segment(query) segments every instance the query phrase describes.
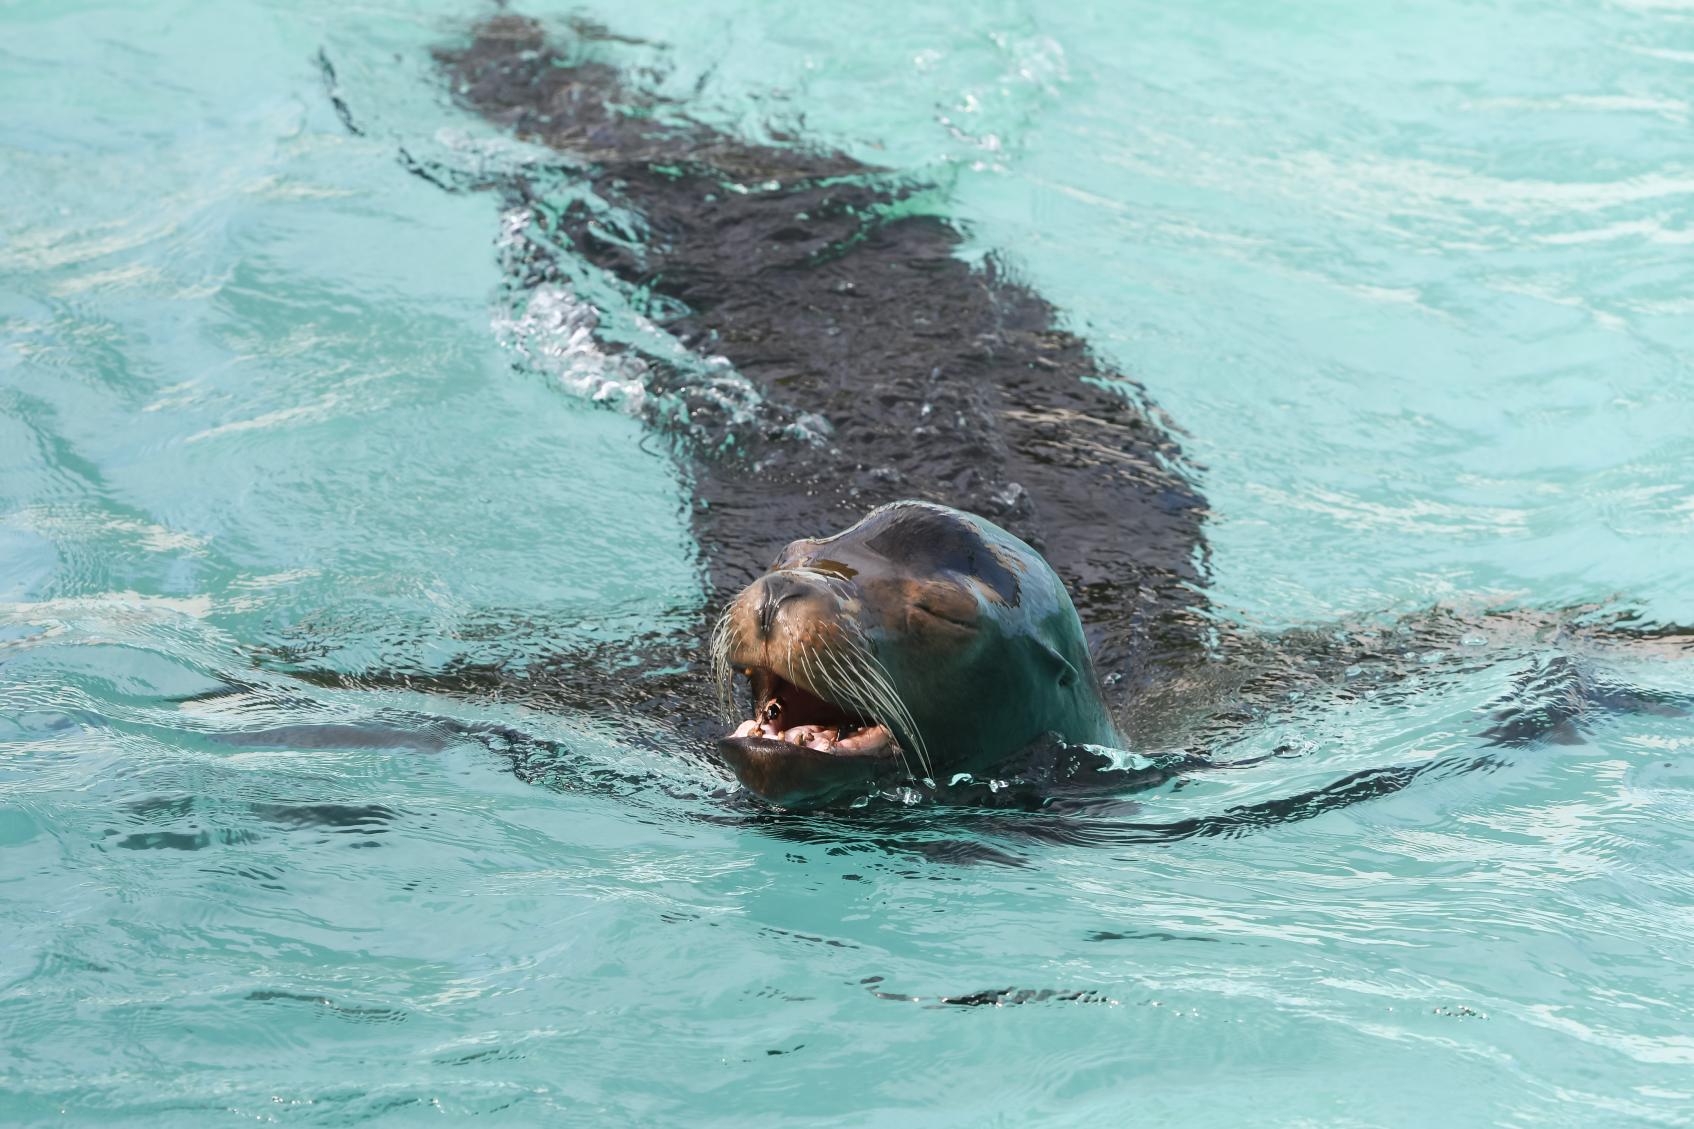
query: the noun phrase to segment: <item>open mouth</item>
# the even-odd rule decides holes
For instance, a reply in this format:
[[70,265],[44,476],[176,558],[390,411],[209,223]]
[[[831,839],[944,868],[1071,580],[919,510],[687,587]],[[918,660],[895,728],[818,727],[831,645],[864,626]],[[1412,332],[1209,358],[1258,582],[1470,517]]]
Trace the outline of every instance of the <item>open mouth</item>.
[[844,756],[892,756],[898,748],[889,727],[819,697],[765,668],[748,668],[743,671],[750,679],[755,715],[738,726],[725,740],[752,738],[781,742],[799,749]]

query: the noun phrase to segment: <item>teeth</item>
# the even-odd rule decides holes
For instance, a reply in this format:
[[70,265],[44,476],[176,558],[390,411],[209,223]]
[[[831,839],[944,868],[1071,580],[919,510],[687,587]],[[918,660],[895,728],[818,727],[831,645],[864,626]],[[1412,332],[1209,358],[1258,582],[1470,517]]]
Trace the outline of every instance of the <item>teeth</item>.
[[860,752],[892,744],[892,735],[886,727],[876,723],[808,724],[779,729],[775,721],[755,717],[739,724],[732,734],[734,738],[761,737],[823,752],[839,749]]
[[851,735],[840,742],[842,747],[855,750],[871,749],[891,741],[891,733],[882,725],[873,725]]

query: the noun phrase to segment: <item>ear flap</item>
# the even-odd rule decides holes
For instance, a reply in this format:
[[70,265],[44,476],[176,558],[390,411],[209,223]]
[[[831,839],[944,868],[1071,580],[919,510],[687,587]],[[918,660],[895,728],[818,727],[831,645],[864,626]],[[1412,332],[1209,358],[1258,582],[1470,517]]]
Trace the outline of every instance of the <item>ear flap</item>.
[[1051,664],[1060,686],[1068,688],[1077,682],[1079,674],[1074,665],[1049,644],[1041,640],[1035,640],[1039,651]]

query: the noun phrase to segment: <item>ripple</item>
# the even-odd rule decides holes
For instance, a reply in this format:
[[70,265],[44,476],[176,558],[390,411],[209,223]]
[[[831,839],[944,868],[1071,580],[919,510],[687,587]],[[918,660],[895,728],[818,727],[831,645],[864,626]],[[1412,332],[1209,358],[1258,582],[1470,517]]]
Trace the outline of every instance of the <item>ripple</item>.
[[[1022,810],[934,802],[802,816],[766,812],[732,794],[689,717],[625,715],[583,697],[627,639],[693,631],[701,599],[689,484],[643,442],[646,413],[699,407],[705,443],[767,411],[735,371],[690,361],[666,328],[686,311],[562,256],[559,277],[509,286],[553,209],[589,208],[611,244],[633,254],[663,233],[582,194],[568,159],[511,141],[450,105],[428,53],[466,19],[461,5],[229,5],[211,22],[166,2],[6,11],[0,153],[15,188],[0,242],[0,1021],[6,1120],[175,1126],[235,1118],[338,1126],[494,1115],[522,1123],[1108,1124],[1426,1123],[1684,1124],[1690,1101],[1694,805],[1684,646],[1664,632],[1652,660],[1596,644],[1590,674],[1545,662],[1570,616],[1528,616],[1411,652],[1385,624],[1431,604],[1589,609],[1648,630],[1688,621],[1691,233],[1686,28],[1675,3],[1345,8],[872,5],[598,3],[549,25],[726,131],[784,145],[801,136],[942,188],[910,204],[970,230],[969,251],[1023,277],[1182,425],[1211,502],[1213,598],[1221,616],[1296,628],[1345,618],[1351,643],[1378,652],[1343,680],[1206,730],[1214,763],[1147,790]],[[521,668],[550,695],[506,695],[496,673]],[[774,421],[830,441],[805,415]]]

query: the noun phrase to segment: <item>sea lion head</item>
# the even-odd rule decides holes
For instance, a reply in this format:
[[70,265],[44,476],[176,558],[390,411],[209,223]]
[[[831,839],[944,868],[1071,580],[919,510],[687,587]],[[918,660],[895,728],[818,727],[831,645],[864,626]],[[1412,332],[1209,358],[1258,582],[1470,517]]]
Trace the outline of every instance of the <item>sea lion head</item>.
[[905,778],[936,781],[1000,764],[1049,733],[1069,742],[1114,743],[1119,739],[1101,699],[1076,611],[1058,577],[1033,548],[983,518],[929,502],[900,502],[880,507],[841,534],[789,543],[767,572],[730,601],[713,636],[712,658],[727,721],[735,722],[733,680],[739,674],[750,683],[753,714],[718,742],[720,754],[746,788],[782,806],[824,803]]

